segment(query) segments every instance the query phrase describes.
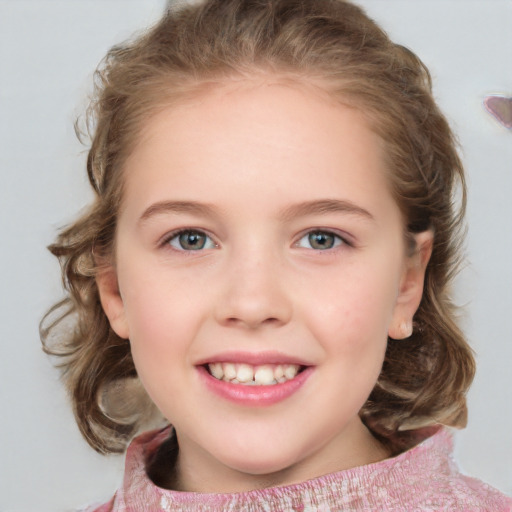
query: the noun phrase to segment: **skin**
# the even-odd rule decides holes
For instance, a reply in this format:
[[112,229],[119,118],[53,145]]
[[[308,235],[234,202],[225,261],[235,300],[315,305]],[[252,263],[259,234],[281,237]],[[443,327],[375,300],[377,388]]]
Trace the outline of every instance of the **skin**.
[[[374,386],[382,365],[388,336],[399,339],[408,336],[422,294],[424,274],[432,241],[430,232],[417,235],[414,255],[406,247],[402,216],[388,189],[382,144],[361,113],[335,102],[312,87],[257,80],[226,84],[207,91],[193,100],[162,110],[148,121],[125,167],[125,192],[118,222],[115,263],[97,278],[103,307],[116,333],[130,342],[138,374],[150,396],[176,430],[180,448],[174,486],[181,490],[205,492],[233,492],[303,481],[327,473],[382,460],[388,455],[360,421],[358,413]],[[299,391],[275,404],[260,407],[236,404],[209,391],[199,376],[197,365],[222,353],[241,352],[255,354],[274,352],[298,358],[314,369]],[[195,229],[209,236],[202,250],[183,250],[175,231]],[[344,201],[359,211],[331,208],[318,211],[299,209],[296,205],[327,200]],[[332,248],[313,248],[308,233],[322,230],[334,235]],[[165,207],[165,202],[187,202],[187,208]]]

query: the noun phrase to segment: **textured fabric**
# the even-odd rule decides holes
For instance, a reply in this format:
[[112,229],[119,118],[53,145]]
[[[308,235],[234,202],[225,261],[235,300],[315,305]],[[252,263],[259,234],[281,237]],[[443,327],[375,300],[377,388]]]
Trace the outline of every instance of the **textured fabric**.
[[170,434],[169,428],[162,431],[147,432],[133,441],[127,452],[124,482],[110,502],[102,506],[89,508],[86,512],[156,512],[160,511],[243,512],[263,511],[268,512],[295,511],[305,512],[364,511],[394,511],[398,512],[435,511],[467,511],[512,512],[512,499],[506,497],[493,488],[477,480],[460,474],[451,456],[453,445],[451,433],[445,428],[410,450],[396,457],[376,463],[326,475],[300,484],[232,494],[217,494],[177,492],[162,489],[154,485],[146,475],[145,462],[158,447]]

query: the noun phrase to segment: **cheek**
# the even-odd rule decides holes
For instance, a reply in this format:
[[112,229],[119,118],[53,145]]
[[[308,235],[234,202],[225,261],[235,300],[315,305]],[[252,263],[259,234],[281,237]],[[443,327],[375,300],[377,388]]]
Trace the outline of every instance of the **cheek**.
[[191,332],[191,324],[187,321],[182,309],[178,308],[178,303],[170,303],[166,294],[159,295],[153,287],[153,294],[149,295],[140,294],[129,297],[128,304],[130,327],[130,337],[131,351],[137,373],[147,393],[165,417],[171,422],[176,416],[176,409],[180,403],[180,397],[186,396],[185,379],[185,371],[188,358],[189,340],[194,336]]
[[191,317],[193,310],[192,301],[177,292],[173,282],[160,276],[148,275],[148,271],[142,272],[135,266],[130,269],[130,278],[122,288],[124,308],[129,329],[131,349],[137,372],[151,396],[153,384],[159,382],[163,383],[178,377],[187,355],[187,348],[194,335],[195,325]]
[[193,306],[198,297],[186,296],[191,287],[189,283],[180,283],[176,276],[151,259],[138,257],[136,252],[131,260],[125,260],[123,266],[119,266],[120,286],[131,339],[133,345],[151,346],[153,350],[163,351],[179,345],[179,340],[184,338],[179,332],[190,326],[189,317],[194,310]]
[[344,276],[330,280],[329,290],[320,291],[313,285],[309,287],[311,298],[308,310],[305,315],[309,322],[310,328],[321,335],[317,336],[326,343],[333,341],[333,348],[339,351],[364,350],[366,346],[385,343],[396,297],[396,289],[395,279],[389,279],[389,273],[369,272],[367,266],[365,271],[360,271],[356,268],[348,269]]

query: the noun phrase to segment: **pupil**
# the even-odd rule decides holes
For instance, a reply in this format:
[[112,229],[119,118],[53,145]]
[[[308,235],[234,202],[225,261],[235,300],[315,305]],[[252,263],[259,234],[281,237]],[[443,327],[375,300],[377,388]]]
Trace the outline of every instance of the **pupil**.
[[309,241],[312,248],[317,249],[329,249],[333,247],[334,243],[334,236],[327,233],[317,232],[309,234]]
[[195,250],[199,250],[203,248],[205,244],[205,236],[199,233],[193,232],[188,232],[181,234],[179,238],[180,244],[183,249]]

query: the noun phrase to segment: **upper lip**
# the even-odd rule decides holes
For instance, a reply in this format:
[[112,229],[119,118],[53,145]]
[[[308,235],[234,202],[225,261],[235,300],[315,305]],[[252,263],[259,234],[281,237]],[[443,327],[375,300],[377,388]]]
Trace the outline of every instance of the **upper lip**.
[[200,360],[195,363],[196,366],[205,365],[211,363],[244,363],[254,366],[268,364],[292,364],[302,366],[311,366],[311,364],[299,357],[285,354],[275,351],[252,352],[230,351],[229,352],[219,353]]

